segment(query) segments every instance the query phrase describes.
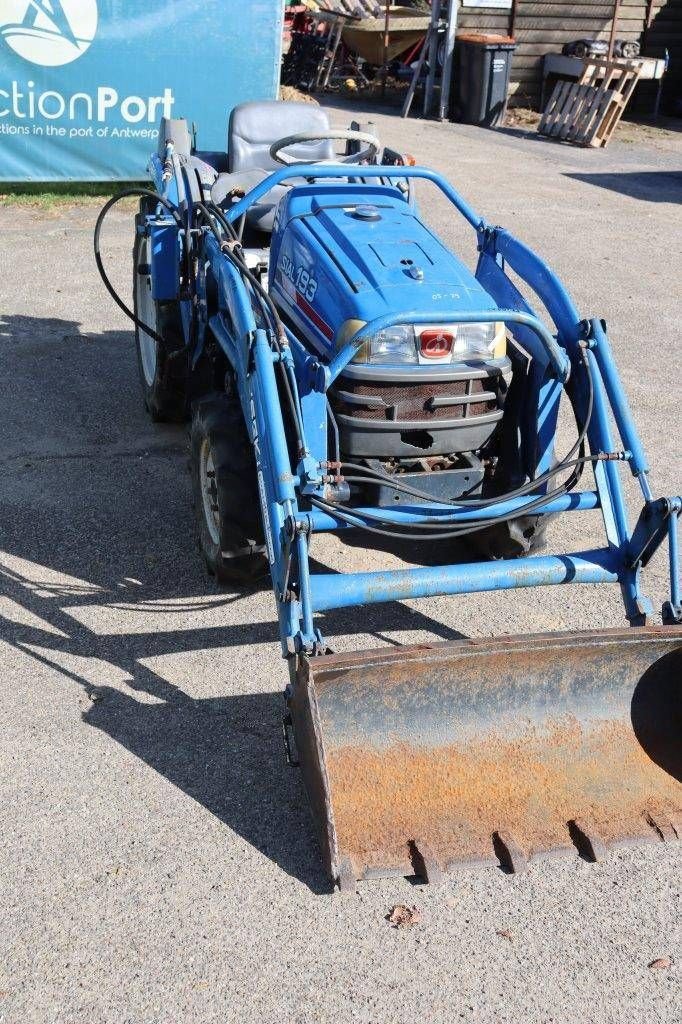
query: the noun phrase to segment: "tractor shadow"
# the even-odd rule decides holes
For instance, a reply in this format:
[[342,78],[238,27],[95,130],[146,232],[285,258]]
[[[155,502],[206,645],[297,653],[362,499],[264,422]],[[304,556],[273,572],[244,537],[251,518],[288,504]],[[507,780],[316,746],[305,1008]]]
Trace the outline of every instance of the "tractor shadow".
[[[125,748],[315,893],[329,892],[330,884],[322,869],[313,825],[299,770],[286,768],[280,727],[287,671],[280,654],[275,615],[254,619],[255,591],[270,586],[266,580],[244,593],[219,592],[204,571],[195,546],[184,428],[149,424],[137,388],[133,335],[127,331],[82,335],[76,321],[7,316],[0,323],[0,344],[7,362],[0,495],[0,638],[43,673],[46,669],[80,688],[86,699],[81,719]],[[421,613],[396,604],[326,613],[320,621],[326,635],[369,633],[388,643],[399,643],[386,632],[425,630],[444,640],[460,635]],[[189,684],[178,685],[172,666],[189,658]],[[178,824],[177,840],[191,851],[194,838]],[[239,692],[257,688],[260,680],[267,680],[262,692]],[[332,571],[319,561],[314,571]],[[130,797],[112,793],[112,800]]]

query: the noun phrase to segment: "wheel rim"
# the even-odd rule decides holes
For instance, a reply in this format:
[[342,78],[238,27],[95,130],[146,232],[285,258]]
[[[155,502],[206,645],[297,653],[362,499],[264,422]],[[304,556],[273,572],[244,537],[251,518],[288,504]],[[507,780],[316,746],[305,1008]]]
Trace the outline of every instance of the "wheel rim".
[[[151,274],[138,272],[141,266],[150,267],[151,249],[151,240],[145,237],[140,248],[140,256],[136,273],[136,310],[138,319],[158,333],[156,304],[152,296]],[[152,387],[155,379],[157,363],[157,344],[154,338],[140,327],[137,334],[143,376],[148,387]]]
[[204,439],[201,446],[199,474],[204,518],[211,541],[217,546],[220,546],[220,521],[218,503],[218,495],[213,457],[209,441]]

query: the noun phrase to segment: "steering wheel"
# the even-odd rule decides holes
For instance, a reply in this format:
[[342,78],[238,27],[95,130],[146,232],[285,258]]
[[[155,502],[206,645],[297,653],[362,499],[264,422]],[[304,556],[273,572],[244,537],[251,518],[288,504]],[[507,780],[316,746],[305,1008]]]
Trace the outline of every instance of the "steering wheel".
[[[271,158],[286,166],[311,163],[334,164],[358,164],[364,161],[370,161],[375,157],[381,146],[379,139],[368,133],[347,129],[333,129],[328,131],[298,133],[279,139],[271,145],[269,152]],[[307,161],[290,156],[281,151],[297,144],[331,140],[357,141],[365,144],[365,148],[358,152],[333,159]]]

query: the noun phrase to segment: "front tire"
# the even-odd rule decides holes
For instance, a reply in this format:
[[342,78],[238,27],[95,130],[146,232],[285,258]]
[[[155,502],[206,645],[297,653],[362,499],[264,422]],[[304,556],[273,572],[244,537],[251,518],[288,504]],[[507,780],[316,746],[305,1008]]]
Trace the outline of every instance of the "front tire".
[[145,207],[136,218],[136,233],[133,254],[134,278],[133,285],[134,311],[137,318],[159,336],[160,341],[136,325],[135,331],[138,366],[145,407],[154,422],[181,422],[186,419],[187,358],[180,351],[185,347],[178,301],[155,301],[152,296],[151,267],[151,238],[137,230],[144,225]]
[[190,433],[190,464],[194,505],[199,543],[208,571],[220,583],[245,583],[265,575],[269,567],[264,552],[264,537],[261,519],[255,460],[238,399],[215,392],[197,402],[194,409]]
[[474,535],[477,546],[484,556],[492,560],[519,558],[543,549],[546,545],[546,530],[552,514],[522,516],[505,522],[493,524]]

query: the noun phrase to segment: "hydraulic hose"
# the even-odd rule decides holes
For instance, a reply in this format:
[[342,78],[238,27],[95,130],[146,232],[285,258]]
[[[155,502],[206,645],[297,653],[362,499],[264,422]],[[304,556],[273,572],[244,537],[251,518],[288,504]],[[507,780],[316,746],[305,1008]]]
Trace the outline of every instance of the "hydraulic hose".
[[[270,296],[239,255],[240,245],[230,246],[225,244],[213,222],[214,217],[227,232],[234,236],[234,230],[217,206],[211,202],[211,209],[205,204],[200,202],[196,205],[219,244],[223,253],[232,263],[240,274],[251,286],[265,322],[270,319],[274,325],[273,335],[277,348],[280,354],[288,343],[283,326]],[[304,434],[301,410],[295,398],[296,381],[292,381],[291,369],[288,363],[281,359],[276,363],[279,368],[284,392],[290,411],[295,435],[296,451],[299,458],[304,454],[305,448],[303,440]]]
[[[315,497],[310,498],[312,504],[331,515],[344,521],[350,526],[398,539],[419,540],[436,540],[453,539],[473,533],[499,522],[506,522],[527,515],[539,509],[550,500],[564,495],[570,490],[566,483],[545,494],[536,496],[533,500],[507,514],[490,519],[468,520],[466,526],[443,531],[441,523],[424,523],[404,524],[402,528],[410,532],[400,532],[395,521],[382,518],[379,514],[363,512],[363,518],[382,525],[373,527],[358,519],[351,507],[345,510]],[[574,466],[590,462],[599,462],[604,458],[600,455],[589,455],[568,464]],[[354,478],[344,477],[350,483]],[[448,501],[441,504],[455,504]],[[462,505],[470,503],[461,502]]]

